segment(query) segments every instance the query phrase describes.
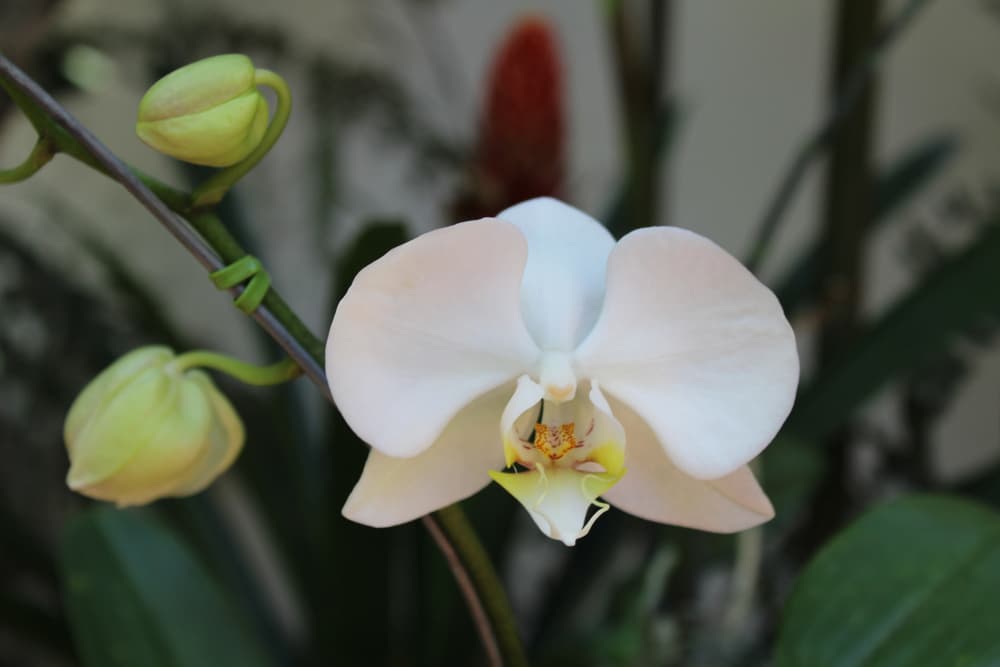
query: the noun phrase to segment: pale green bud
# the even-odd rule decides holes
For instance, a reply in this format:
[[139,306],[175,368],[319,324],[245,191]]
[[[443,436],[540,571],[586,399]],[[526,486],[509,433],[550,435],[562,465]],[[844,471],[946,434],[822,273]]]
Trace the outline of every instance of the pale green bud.
[[214,167],[230,166],[246,158],[260,143],[268,124],[268,105],[255,83],[255,69],[249,57],[238,54],[227,54],[208,58],[189,64],[163,77],[149,89],[140,101],[136,129],[139,138],[155,150],[187,162]]
[[120,506],[144,504],[162,497],[188,496],[201,491],[230,466],[241,450],[245,435],[242,422],[230,404],[204,372],[196,370],[181,370],[171,364],[176,357],[168,347],[152,346],[137,349],[125,355],[99,374],[80,394],[70,409],[64,428],[64,437],[71,465],[67,478],[69,488],[93,498],[115,502]]

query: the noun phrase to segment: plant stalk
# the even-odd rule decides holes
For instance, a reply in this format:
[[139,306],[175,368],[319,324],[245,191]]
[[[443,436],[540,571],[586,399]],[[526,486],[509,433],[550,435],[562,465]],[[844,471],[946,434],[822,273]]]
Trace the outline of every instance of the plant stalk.
[[649,29],[648,35],[641,39],[637,32],[629,10],[637,7],[629,2],[618,2],[609,6],[609,28],[613,46],[614,60],[622,105],[623,125],[627,162],[626,215],[622,216],[623,224],[620,229],[610,230],[618,237],[635,228],[657,224],[661,221],[659,214],[662,197],[657,135],[663,112],[663,79],[668,72],[669,38],[668,29],[671,13],[671,0],[651,0],[646,8],[648,16],[644,17]]
[[[7,58],[0,53],[0,82],[19,106],[26,111],[39,134],[53,139],[58,147],[121,184],[211,273],[247,254],[212,213],[200,212],[195,216],[186,205],[188,199],[168,186],[154,185],[171,204],[162,201],[146,183],[155,180],[129,168],[63,107]],[[453,505],[436,513],[424,523],[438,522],[444,539],[431,531],[456,576],[464,572],[459,587],[470,609],[478,607],[486,610],[486,621],[493,627],[480,629],[488,655],[501,655],[503,665],[518,667],[527,664],[513,618],[498,576],[459,505]],[[323,368],[323,342],[315,337],[274,290],[270,290],[262,305],[250,315],[295,361],[326,398],[332,401]],[[182,208],[205,239],[175,214],[177,208]],[[230,291],[237,296],[243,289],[237,286]],[[465,579],[472,585],[461,585]]]
[[9,169],[0,169],[0,184],[11,184],[25,180],[36,173],[55,156],[55,149],[51,142],[45,137],[39,137],[29,154],[21,164]]
[[842,72],[838,85],[838,94],[829,113],[817,129],[798,150],[782,176],[779,185],[768,204],[757,228],[757,234],[745,264],[752,271],[757,273],[768,255],[779,227],[800,186],[809,170],[835,140],[840,127],[851,117],[858,105],[864,102],[864,96],[879,69],[885,55],[893,44],[917,16],[929,0],[910,0],[876,37],[873,32],[871,41],[861,45],[864,56],[852,58],[849,72]]

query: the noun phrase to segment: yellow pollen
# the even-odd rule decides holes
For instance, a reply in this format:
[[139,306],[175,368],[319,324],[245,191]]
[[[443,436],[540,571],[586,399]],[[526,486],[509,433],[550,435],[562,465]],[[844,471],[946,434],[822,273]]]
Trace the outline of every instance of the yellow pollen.
[[584,445],[575,439],[575,423],[567,423],[557,427],[544,424],[536,424],[534,446],[552,461],[559,460],[571,450]]

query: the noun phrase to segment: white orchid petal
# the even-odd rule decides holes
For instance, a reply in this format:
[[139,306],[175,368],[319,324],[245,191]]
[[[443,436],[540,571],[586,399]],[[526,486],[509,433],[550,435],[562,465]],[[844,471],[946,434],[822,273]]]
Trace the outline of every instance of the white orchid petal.
[[475,397],[514,378],[530,368],[540,354],[523,323],[520,306],[521,279],[528,252],[524,236],[515,226],[492,219],[464,223],[429,232],[391,251],[359,273],[337,309],[326,346],[326,367],[332,394],[347,423],[365,441],[388,456],[414,456],[432,444],[453,417]]
[[520,457],[521,441],[531,434],[535,418],[531,419],[529,429],[522,433],[518,433],[518,427],[524,427],[522,416],[534,406],[538,405],[544,394],[544,389],[525,374],[518,379],[516,389],[503,409],[500,421],[500,429],[505,457],[505,466],[509,467]]
[[614,246],[614,239],[601,224],[581,211],[552,198],[537,198],[516,205],[501,212],[497,217],[516,225],[528,239],[528,259],[521,288],[521,305],[525,324],[541,349],[570,351],[583,339],[596,322],[604,296],[605,272],[608,257]]
[[598,463],[608,472],[619,477],[624,473],[627,467],[625,456],[626,440],[629,436],[622,424],[614,414],[597,381],[592,381],[589,397],[592,407],[593,427],[591,433],[587,434],[586,438],[590,446],[590,455],[593,460]]
[[473,495],[490,482],[488,471],[503,466],[503,455],[496,419],[513,389],[509,385],[492,391],[476,400],[457,415],[434,444],[426,451],[412,458],[395,458],[387,456],[373,449],[370,453],[361,477],[349,497],[343,509],[344,516],[356,522],[376,527],[384,527],[404,523]]
[[[491,477],[520,502],[525,507],[540,530],[550,538],[559,540],[568,546],[573,546],[577,539],[587,534],[598,516],[607,510],[607,505],[596,501],[597,497],[604,494],[619,478],[613,475],[587,472],[563,467],[546,467],[540,466],[532,470],[508,473],[492,472]],[[597,509],[588,519],[587,514],[593,504]]]
[[617,508],[647,520],[722,533],[736,532],[758,525],[772,518],[775,514],[772,505],[757,483],[751,471],[745,466],[719,479],[701,480],[689,476],[676,467],[665,454],[649,425],[633,411],[619,401],[611,399],[612,408],[628,434],[628,446],[625,453],[626,473],[616,485],[604,493],[605,498]]
[[799,368],[793,332],[773,294],[730,255],[710,241],[689,231],[673,228],[650,228],[634,231],[621,240],[609,259],[604,307],[596,326],[576,351],[577,368],[581,376],[599,380],[607,393],[629,405],[648,423],[676,466],[693,477],[712,480],[736,471],[758,454],[772,439],[790,411],[797,385]]

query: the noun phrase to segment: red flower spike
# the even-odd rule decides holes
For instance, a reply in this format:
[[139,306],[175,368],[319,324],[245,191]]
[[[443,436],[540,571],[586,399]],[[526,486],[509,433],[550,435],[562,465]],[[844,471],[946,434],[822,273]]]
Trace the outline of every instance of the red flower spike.
[[561,194],[565,165],[565,133],[562,70],[555,33],[550,23],[542,17],[530,16],[516,23],[498,50],[491,68],[480,128],[480,135],[473,161],[469,191],[456,205],[457,219],[468,219],[491,215],[513,204],[538,196]]

